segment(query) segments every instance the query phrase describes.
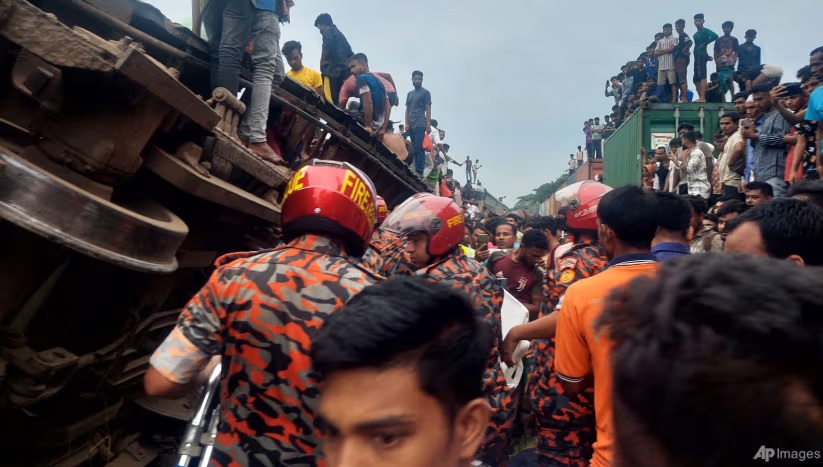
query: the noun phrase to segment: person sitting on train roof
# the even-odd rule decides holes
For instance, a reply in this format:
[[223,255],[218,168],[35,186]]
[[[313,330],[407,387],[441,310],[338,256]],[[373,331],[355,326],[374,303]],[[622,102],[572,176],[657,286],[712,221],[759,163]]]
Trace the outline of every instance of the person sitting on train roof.
[[308,88],[313,90],[322,96],[323,93],[323,86],[321,74],[317,70],[304,66],[303,61],[302,44],[297,41],[288,41],[283,45],[282,53],[291,69],[286,72],[287,76]]
[[[341,108],[346,108],[349,99],[357,96],[357,91],[356,80],[354,76],[349,76],[343,84],[339,92],[338,105]],[[397,98],[396,89],[390,74],[378,72],[369,72],[381,82],[385,89],[391,105],[393,106],[397,105]]]
[[349,60],[349,67],[352,73],[356,78],[356,83],[361,101],[360,106],[360,113],[363,125],[367,132],[374,135],[379,139],[384,135],[390,117],[391,107],[386,93],[386,89],[383,85],[374,75],[369,72],[368,59],[365,54],[359,53],[352,56]]

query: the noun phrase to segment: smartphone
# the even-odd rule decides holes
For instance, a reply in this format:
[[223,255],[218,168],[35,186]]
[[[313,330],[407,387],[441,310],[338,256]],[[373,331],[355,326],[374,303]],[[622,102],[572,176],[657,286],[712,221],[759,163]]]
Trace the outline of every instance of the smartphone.
[[489,235],[484,233],[482,234],[478,234],[478,246],[481,247],[487,246],[489,241]]
[[740,121],[740,125],[743,127],[747,127],[745,128],[751,127],[751,123],[749,119],[741,119]]
[[803,94],[803,90],[801,84],[797,82],[793,82],[791,83],[786,83],[782,86],[784,86],[784,96],[786,97],[798,95]]

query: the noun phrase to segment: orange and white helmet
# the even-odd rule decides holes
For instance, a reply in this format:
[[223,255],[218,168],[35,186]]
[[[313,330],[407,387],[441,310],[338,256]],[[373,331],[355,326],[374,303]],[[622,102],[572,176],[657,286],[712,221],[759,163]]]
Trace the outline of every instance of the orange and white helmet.
[[561,209],[566,210],[566,227],[572,230],[580,230],[597,231],[597,207],[602,196],[612,190],[612,188],[604,184],[590,180],[585,180],[565,187],[557,191],[554,196]]
[[423,232],[429,237],[428,254],[435,257],[442,256],[455,248],[465,236],[463,212],[452,199],[438,196],[430,193],[417,193],[395,208],[382,225],[383,229],[396,235],[403,236],[418,232]]

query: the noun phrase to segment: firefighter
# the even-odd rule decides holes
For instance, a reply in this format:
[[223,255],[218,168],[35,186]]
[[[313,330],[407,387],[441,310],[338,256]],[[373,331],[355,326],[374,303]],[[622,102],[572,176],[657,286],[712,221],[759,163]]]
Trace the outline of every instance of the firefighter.
[[462,211],[453,200],[428,193],[418,193],[397,207],[382,225],[383,229],[396,235],[405,243],[404,270],[394,269],[394,274],[410,273],[461,291],[467,294],[481,319],[489,325],[495,340],[484,375],[484,393],[492,409],[492,415],[481,450],[480,459],[490,465],[504,466],[510,448],[511,434],[516,413],[514,397],[515,390],[508,387],[500,366],[499,344],[501,340],[501,310],[503,302],[503,289],[494,276],[481,264],[462,254],[458,247],[465,234],[464,220]]
[[364,263],[374,272],[380,271],[382,264],[382,250],[396,240],[394,236],[380,229],[380,226],[387,217],[389,212],[386,202],[381,196],[377,196],[377,211],[375,227],[370,240],[369,246],[363,256]]
[[315,423],[318,391],[312,379],[309,352],[314,334],[330,315],[365,287],[379,280],[360,260],[372,235],[377,210],[376,193],[371,180],[357,169],[345,163],[314,160],[295,173],[287,186],[282,207],[283,243],[274,249],[217,259],[217,268],[207,283],[183,310],[174,329],[152,356],[144,381],[146,392],[151,395],[170,396],[194,388],[196,377],[214,356],[222,356],[221,419],[210,465],[224,466],[233,465],[318,465],[314,452],[321,441]]
[[555,270],[549,274],[544,290],[540,311],[541,318],[525,325],[515,326],[506,337],[503,344],[503,358],[511,362],[514,346],[521,340],[535,340],[533,344],[534,351],[528,377],[527,392],[537,424],[539,465],[587,467],[592,455],[592,445],[595,440],[593,405],[593,392],[591,388],[574,397],[568,397],[561,388],[554,369],[554,333],[557,322],[557,311],[561,309],[563,296],[567,288],[576,281],[597,274],[605,269],[608,261],[605,250],[597,242],[597,206],[602,196],[612,189],[596,181],[584,181],[573,184],[558,191],[554,196],[566,212],[565,222],[567,231],[574,235],[575,243],[557,258]]

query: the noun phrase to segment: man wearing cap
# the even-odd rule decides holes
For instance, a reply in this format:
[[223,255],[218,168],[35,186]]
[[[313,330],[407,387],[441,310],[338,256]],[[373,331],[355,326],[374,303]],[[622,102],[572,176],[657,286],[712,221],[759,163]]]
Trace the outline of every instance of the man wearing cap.
[[376,192],[367,176],[349,164],[315,160],[297,171],[287,185],[282,206],[283,243],[268,251],[228,254],[215,261],[217,268],[206,284],[183,309],[173,330],[152,356],[144,380],[145,393],[154,396],[176,396],[195,389],[208,362],[222,361],[220,400],[220,422],[210,466],[293,465],[315,465],[321,435],[315,416],[319,401],[319,391],[311,373],[310,350],[314,332],[322,326],[326,319],[367,286],[380,280],[358,260],[364,252],[375,224]]
[[513,440],[512,434],[517,408],[514,388],[508,387],[500,363],[501,317],[504,293],[504,289],[487,268],[462,253],[458,246],[465,236],[465,228],[463,212],[453,200],[426,193],[418,193],[398,206],[383,224],[383,229],[396,235],[404,242],[404,256],[414,269],[410,273],[461,291],[467,295],[476,310],[478,318],[487,323],[491,330],[494,344],[488,359],[483,381],[484,395],[493,410],[479,456],[481,460],[493,466],[504,465]]
[[592,181],[585,181],[568,186],[558,191],[554,196],[566,211],[566,232],[572,232],[576,241],[556,248],[555,270],[549,275],[545,285],[540,310],[540,319],[513,328],[505,338],[502,348],[503,357],[506,362],[511,362],[514,346],[521,340],[535,339],[533,360],[529,372],[526,393],[534,411],[538,429],[538,456],[542,465],[559,465],[579,467],[587,467],[592,455],[592,445],[595,440],[593,401],[593,391],[587,391],[572,397],[565,394],[557,379],[554,367],[555,344],[554,331],[565,292],[573,284],[582,279],[596,275],[605,269],[607,261],[605,250],[597,242],[597,206],[601,197],[611,190],[608,186]]

